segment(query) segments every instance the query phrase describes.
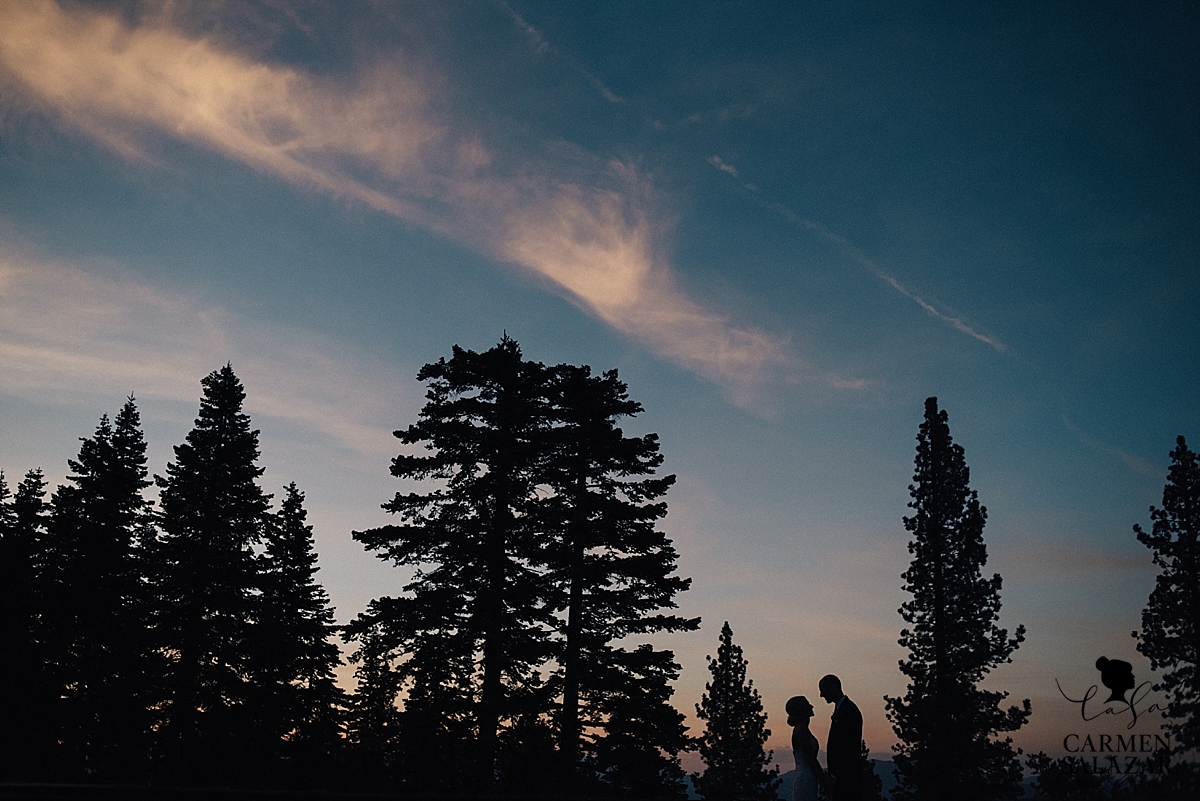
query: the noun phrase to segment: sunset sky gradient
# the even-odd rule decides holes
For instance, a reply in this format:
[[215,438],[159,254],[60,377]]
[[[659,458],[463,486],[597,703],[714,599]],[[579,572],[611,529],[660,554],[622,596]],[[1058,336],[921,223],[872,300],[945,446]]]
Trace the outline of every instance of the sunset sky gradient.
[[564,2],[537,0],[434,2],[75,2],[0,0],[0,465],[11,484],[36,465],[57,485],[79,443],[132,392],[143,412],[154,472],[161,473],[195,418],[202,376],[229,361],[245,384],[271,493],[294,479],[307,494],[325,582],[345,622],[376,596],[397,593],[405,576],[361,550],[348,533],[387,522],[379,506],[399,488],[386,469],[398,446],[389,432],[413,422],[424,398],[416,370],[459,346],[483,351],[508,332],[532,360],[617,369],[645,410],[625,430],[660,433],[667,471],[678,474],[665,523],[694,582],[680,609],[703,618],[701,631],[662,639],[684,665],[675,701],[692,723],[722,622],[729,621],[770,714],[771,746],[787,754],[784,702],[795,693],[814,699],[822,741],[828,717],[816,680],[834,671],[864,712],[868,746],[882,756],[894,742],[881,697],[905,692],[897,641],[907,538],[902,524],[924,397],[938,396],[988,514],[989,569],[1004,576],[1002,625],[1026,624],[1029,639],[988,683],[1034,702],[1032,722],[1013,739],[1025,749],[1058,752],[1068,732],[1126,731],[1113,715],[1086,725],[1056,689],[1098,683],[1097,656],[1131,661],[1139,681],[1152,678],[1131,637],[1156,575],[1132,530],[1158,502],[1176,435],[1200,447],[1200,58],[1197,14],[1171,4]]

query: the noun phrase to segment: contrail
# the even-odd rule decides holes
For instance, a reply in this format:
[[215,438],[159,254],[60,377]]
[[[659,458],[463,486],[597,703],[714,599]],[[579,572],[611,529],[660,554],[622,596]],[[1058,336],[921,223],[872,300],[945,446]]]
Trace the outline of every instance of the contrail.
[[1164,474],[1163,469],[1152,464],[1145,460],[1126,451],[1094,438],[1078,427],[1073,422],[1064,412],[1061,417],[1065,427],[1086,445],[1091,448],[1107,455],[1120,459],[1129,468],[1135,472],[1152,478],[1161,479]]
[[805,218],[783,205],[763,198],[757,187],[747,183],[741,179],[737,169],[714,154],[706,161],[715,168],[730,175],[763,207],[779,214],[790,222],[813,232],[825,241],[837,246],[845,256],[854,261],[892,287],[898,292],[916,303],[929,314],[950,325],[957,330],[988,345],[1002,354],[1010,349],[1006,345],[994,337],[978,332],[960,318],[946,314],[907,287],[883,269],[880,265],[843,237],[837,235],[821,224]]
[[[531,47],[537,56],[544,56],[553,49],[539,30],[532,25],[504,0],[495,0],[498,7],[505,12],[528,39]],[[561,53],[556,50],[556,55],[565,60],[589,82],[606,101],[615,104],[624,103],[624,98],[614,93],[595,75],[583,67],[574,59]]]

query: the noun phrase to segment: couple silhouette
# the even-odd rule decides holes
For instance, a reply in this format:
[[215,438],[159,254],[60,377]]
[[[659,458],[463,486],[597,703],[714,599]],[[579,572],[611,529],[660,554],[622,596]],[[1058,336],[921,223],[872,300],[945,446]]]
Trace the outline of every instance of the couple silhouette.
[[831,673],[819,681],[819,692],[822,699],[834,706],[826,747],[828,771],[822,769],[817,759],[819,742],[809,729],[809,723],[816,711],[805,696],[795,696],[787,702],[788,725],[793,726],[792,745],[796,768],[793,778],[791,801],[817,801],[818,785],[824,786],[834,801],[857,801],[861,798],[866,767],[861,747],[863,722],[861,712],[842,690],[840,679]]

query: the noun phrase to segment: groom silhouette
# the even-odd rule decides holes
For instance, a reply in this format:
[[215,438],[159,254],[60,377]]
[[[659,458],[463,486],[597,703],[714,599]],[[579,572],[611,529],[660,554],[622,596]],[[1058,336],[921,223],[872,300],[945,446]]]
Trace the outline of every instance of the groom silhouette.
[[829,776],[833,779],[831,789],[833,801],[859,801],[862,793],[861,787],[865,766],[861,751],[863,719],[860,710],[842,691],[840,679],[834,675],[827,675],[819,681],[820,696],[826,701],[835,705],[828,736],[826,753]]

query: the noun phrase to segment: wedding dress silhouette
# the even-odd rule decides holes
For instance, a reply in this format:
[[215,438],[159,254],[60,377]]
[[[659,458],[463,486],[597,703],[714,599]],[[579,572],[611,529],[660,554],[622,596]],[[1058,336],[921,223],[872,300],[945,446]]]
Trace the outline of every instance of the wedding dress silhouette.
[[795,766],[790,797],[792,801],[818,801],[817,789],[822,770],[817,759],[820,743],[807,727],[814,714],[814,709],[804,696],[795,696],[787,702],[788,725],[793,726],[792,743]]

